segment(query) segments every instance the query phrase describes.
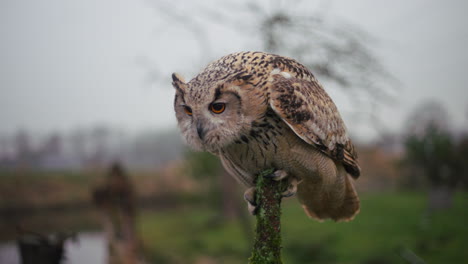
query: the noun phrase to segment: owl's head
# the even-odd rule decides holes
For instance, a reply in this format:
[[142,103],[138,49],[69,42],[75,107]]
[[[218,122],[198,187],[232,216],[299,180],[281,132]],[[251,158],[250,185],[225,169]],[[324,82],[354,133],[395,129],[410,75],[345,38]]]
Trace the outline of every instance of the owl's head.
[[239,76],[229,79],[200,81],[200,78],[196,78],[187,83],[184,80],[179,74],[172,74],[173,85],[176,90],[174,106],[179,127],[185,140],[189,146],[195,150],[203,150],[214,152],[240,139],[242,135],[250,132],[252,120],[256,120],[261,110],[261,106],[252,107],[253,101],[243,97],[248,85],[246,81],[250,76]]

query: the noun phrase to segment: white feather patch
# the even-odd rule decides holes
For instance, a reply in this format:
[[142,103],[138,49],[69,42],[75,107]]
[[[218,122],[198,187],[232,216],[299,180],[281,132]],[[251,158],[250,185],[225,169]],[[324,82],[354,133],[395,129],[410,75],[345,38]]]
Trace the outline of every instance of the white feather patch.
[[290,73],[282,71],[278,68],[275,68],[275,69],[271,71],[270,75],[278,75],[278,74],[282,76],[287,79],[291,78],[293,76]]
[[282,71],[278,68],[275,68],[275,69],[271,71],[270,75],[274,75],[282,73],[280,72]]
[[284,72],[281,72],[280,74],[287,79],[291,78],[292,76],[290,73],[286,72],[282,71]]

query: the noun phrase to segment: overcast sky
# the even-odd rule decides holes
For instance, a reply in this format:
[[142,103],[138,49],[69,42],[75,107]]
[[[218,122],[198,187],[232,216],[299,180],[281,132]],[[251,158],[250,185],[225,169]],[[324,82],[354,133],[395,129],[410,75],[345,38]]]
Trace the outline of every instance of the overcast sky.
[[[191,8],[180,7],[180,19],[169,19],[155,9],[151,1],[82,0],[78,1],[44,0],[7,0],[0,3],[0,134],[10,134],[21,128],[44,133],[58,130],[64,131],[103,123],[122,127],[131,131],[140,131],[146,129],[164,129],[176,127],[172,106],[174,92],[170,84],[169,75],[175,71],[181,73],[189,79],[209,61],[230,52],[261,49],[259,40],[240,35],[216,24],[204,24],[209,40],[204,50],[208,56],[200,54],[199,44],[183,23],[183,12],[193,12]],[[468,6],[467,1],[383,1],[379,0],[353,1],[332,1],[326,8],[328,17],[344,19],[362,27],[378,40],[375,49],[389,71],[400,80],[403,86],[398,91],[398,102],[384,109],[380,116],[389,129],[397,131],[404,126],[406,116],[417,104],[426,100],[438,100],[446,106],[452,121],[459,128],[468,124],[468,17],[466,13]],[[375,133],[365,124],[348,124],[349,130],[363,139],[375,137]],[[346,121],[348,109],[338,95],[334,98]],[[320,4],[311,0],[311,10],[315,10]],[[213,1],[214,6],[224,1]]]

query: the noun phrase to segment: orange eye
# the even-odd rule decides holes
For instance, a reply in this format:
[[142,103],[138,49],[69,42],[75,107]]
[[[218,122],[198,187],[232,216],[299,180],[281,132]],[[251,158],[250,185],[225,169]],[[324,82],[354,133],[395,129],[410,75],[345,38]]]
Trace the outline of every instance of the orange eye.
[[225,103],[215,103],[210,105],[210,110],[214,113],[219,114],[223,112],[224,112],[225,108]]
[[190,116],[192,116],[192,109],[191,108],[187,106],[183,106],[184,108],[185,113]]

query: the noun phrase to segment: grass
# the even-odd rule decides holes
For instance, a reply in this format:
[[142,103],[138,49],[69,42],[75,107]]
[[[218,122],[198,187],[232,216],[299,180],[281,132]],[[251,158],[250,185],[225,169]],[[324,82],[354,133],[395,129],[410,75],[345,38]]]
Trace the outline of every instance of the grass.
[[[428,218],[424,216],[426,205],[425,194],[415,193],[363,194],[361,212],[354,221],[347,223],[337,223],[329,221],[321,223],[308,219],[294,198],[284,202],[282,220],[283,254],[283,263],[408,263],[401,255],[405,252],[410,252],[430,263],[461,263],[468,258],[468,253],[465,246],[468,242],[468,193],[457,193],[453,208],[435,214]],[[208,259],[215,263],[246,263],[250,253],[249,242],[253,235],[247,239],[237,221],[222,221],[216,213],[206,208],[185,208],[187,209],[167,212],[146,212],[141,215],[139,225],[146,251],[152,260],[161,263],[192,263]]]
[[240,263],[235,261],[243,256],[245,260],[248,258],[247,249],[247,241],[239,227],[234,221],[228,222],[221,222],[213,213],[206,209],[175,211],[168,213],[163,213],[147,212],[140,217],[140,233],[142,236],[145,249],[154,262],[163,263],[191,263],[202,257],[207,256],[224,260],[223,263]]

